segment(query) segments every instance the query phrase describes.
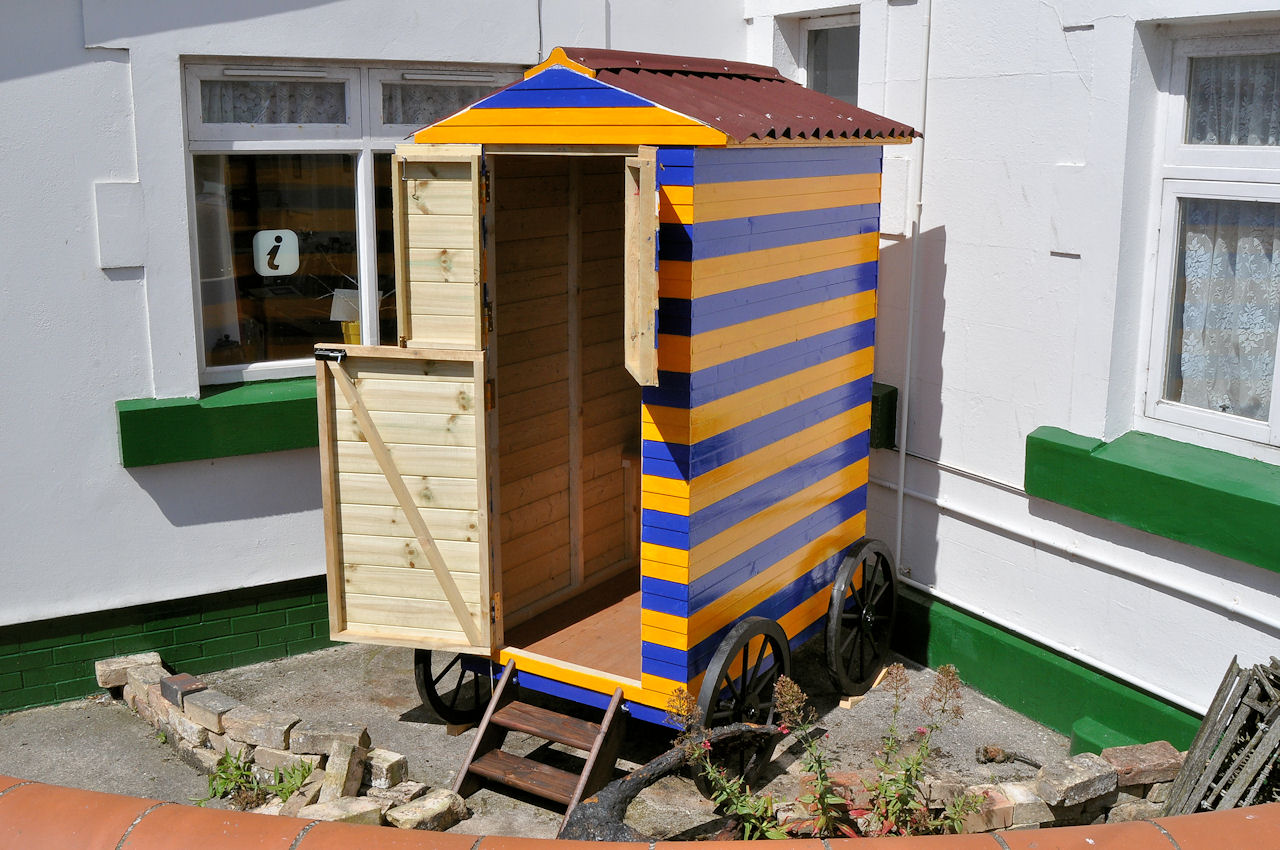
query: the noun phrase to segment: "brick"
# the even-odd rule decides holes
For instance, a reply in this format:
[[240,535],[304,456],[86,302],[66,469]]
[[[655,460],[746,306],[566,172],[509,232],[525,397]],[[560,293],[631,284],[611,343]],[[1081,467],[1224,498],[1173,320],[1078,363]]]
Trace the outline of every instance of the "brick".
[[1112,808],[1107,816],[1106,823],[1117,823],[1144,820],[1152,820],[1163,816],[1164,805],[1145,799],[1122,803]]
[[1118,785],[1116,772],[1111,763],[1092,753],[1082,753],[1066,760],[1043,766],[1036,775],[1036,793],[1051,806],[1071,806],[1114,791]]
[[201,725],[212,732],[224,733],[223,717],[242,703],[212,688],[192,695],[184,701],[183,709],[188,718]]
[[171,705],[168,701],[164,699],[161,687],[158,682],[147,686],[147,702],[152,711],[158,719],[163,721],[167,726],[169,711]]
[[194,746],[208,746],[209,731],[204,727],[187,718],[180,708],[175,705],[170,704],[169,709],[168,721],[170,726],[177,734],[180,739]]
[[368,751],[367,766],[365,776],[367,784],[374,788],[387,789],[399,784],[407,779],[407,760],[404,755],[380,748],[375,748]]
[[267,612],[265,613],[257,613],[236,618],[232,620],[232,633],[241,634],[256,632],[266,629],[286,625],[286,614],[282,612]]
[[304,819],[374,825],[381,825],[382,821],[381,807],[378,801],[367,798],[349,797],[341,797],[330,801],[320,802],[303,807],[297,815]]
[[225,733],[232,738],[257,746],[264,746],[279,749],[288,749],[290,730],[299,722],[299,718],[293,714],[255,709],[246,705],[241,705],[223,714],[222,721]]
[[963,821],[963,832],[968,833],[983,832],[1008,828],[1013,822],[1014,803],[1005,796],[997,785],[983,784],[968,787],[966,793],[982,797],[983,801],[979,810],[965,817]]
[[363,777],[365,760],[368,754],[368,749],[336,741],[329,753],[326,765],[326,774],[319,799],[322,804],[342,797],[355,795],[358,791]]
[[136,711],[136,702],[137,698],[131,687],[126,684],[121,691],[121,698],[129,708]]
[[[55,648],[52,652],[52,662],[60,664],[81,661],[85,661],[110,655],[114,652],[114,642],[110,640],[88,642],[79,642]],[[158,658],[155,663],[159,663]]]
[[1158,741],[1147,744],[1115,747],[1102,750],[1100,757],[1116,769],[1119,785],[1132,785],[1171,781],[1177,776],[1182,764],[1182,756],[1168,741]]
[[149,685],[158,684],[160,680],[169,675],[169,671],[164,668],[160,663],[134,665],[126,669],[126,683],[130,685],[136,695],[141,698],[146,694]]
[[0,674],[8,674],[30,669],[52,666],[54,663],[52,650],[38,650],[40,651],[20,652],[0,658]]
[[185,627],[175,628],[173,634],[174,642],[178,644],[200,642],[231,634],[232,628],[230,620],[215,620],[200,623],[195,625]]
[[324,771],[317,770],[312,773],[300,789],[286,800],[281,812],[282,815],[296,817],[302,808],[317,802],[324,778]]
[[254,749],[253,754],[254,763],[270,771],[287,769],[304,762],[309,763],[314,768],[318,767],[322,757],[317,755],[301,754],[269,747],[259,746]]
[[1049,806],[1035,792],[1035,784],[1031,781],[1002,783],[998,786],[1001,792],[1013,804],[1012,823],[1013,827],[1034,825],[1051,824],[1054,820],[1054,816]]
[[461,797],[446,789],[438,788],[404,805],[391,808],[386,815],[387,821],[398,828],[440,831],[447,830],[469,815]]
[[185,696],[208,689],[204,683],[187,673],[180,673],[161,679],[160,684],[164,698],[172,704],[180,708],[182,707]]
[[94,679],[87,676],[83,679],[57,683],[55,687],[55,694],[58,700],[70,699],[87,696],[95,689]]
[[44,685],[55,685],[59,682],[78,679],[89,674],[84,663],[70,663],[23,670],[20,674],[22,679],[23,687],[30,687]]
[[312,638],[311,624],[295,624],[293,625],[286,625],[258,632],[259,645],[264,647],[269,646],[284,645],[292,641]]
[[114,653],[121,654],[154,650],[158,647],[167,645],[173,642],[172,632],[162,631],[150,633],[141,633],[114,639]]
[[204,649],[209,655],[220,654],[227,654],[249,649],[256,648],[257,644],[256,634],[240,634],[227,636],[204,641]]
[[195,624],[200,622],[200,614],[196,612],[181,614],[171,614],[155,617],[143,625],[144,632],[151,632],[172,629],[177,627]]
[[423,795],[430,788],[426,784],[410,780],[406,780],[398,784],[386,789],[371,787],[366,796],[390,802],[396,805],[404,805]]
[[291,731],[289,748],[292,752],[327,755],[336,743],[367,748],[371,744],[367,728],[364,724],[323,721],[304,721],[297,724]]
[[247,650],[237,651],[232,654],[232,664],[237,667],[260,663],[278,658],[283,653],[279,647],[257,647]]

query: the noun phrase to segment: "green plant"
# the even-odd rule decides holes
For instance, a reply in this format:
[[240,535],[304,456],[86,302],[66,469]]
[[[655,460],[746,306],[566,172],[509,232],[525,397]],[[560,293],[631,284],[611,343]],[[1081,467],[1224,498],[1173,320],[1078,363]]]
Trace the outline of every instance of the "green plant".
[[267,795],[255,776],[251,767],[247,760],[243,759],[238,751],[226,750],[216,764],[214,772],[209,776],[209,795],[203,798],[192,798],[192,802],[201,806],[213,799],[228,797],[240,808],[248,808],[262,803]]
[[830,772],[834,763],[819,738],[813,733],[817,717],[802,689],[787,676],[781,675],[774,687],[774,704],[779,714],[783,732],[793,732],[804,749],[800,761],[806,773],[812,775],[812,790],[801,795],[796,802],[803,805],[807,815],[786,825],[789,833],[820,837],[830,837],[840,834],[850,837],[857,836],[848,801],[837,791],[830,778]]
[[273,782],[266,786],[266,790],[286,801],[303,786],[313,770],[313,765],[306,761],[299,761],[282,770],[278,768],[273,772]]
[[168,738],[167,733],[163,730],[158,730],[156,736],[157,741],[162,744],[168,744]]

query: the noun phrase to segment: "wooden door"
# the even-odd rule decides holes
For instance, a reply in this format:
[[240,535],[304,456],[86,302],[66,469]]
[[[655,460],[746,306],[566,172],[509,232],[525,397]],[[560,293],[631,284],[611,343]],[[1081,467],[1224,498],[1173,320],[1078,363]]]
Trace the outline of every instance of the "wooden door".
[[625,319],[624,335],[625,364],[628,371],[640,386],[658,386],[656,315],[658,307],[657,240],[659,221],[656,175],[656,148],[641,146],[637,156],[627,158],[624,190],[625,218]]

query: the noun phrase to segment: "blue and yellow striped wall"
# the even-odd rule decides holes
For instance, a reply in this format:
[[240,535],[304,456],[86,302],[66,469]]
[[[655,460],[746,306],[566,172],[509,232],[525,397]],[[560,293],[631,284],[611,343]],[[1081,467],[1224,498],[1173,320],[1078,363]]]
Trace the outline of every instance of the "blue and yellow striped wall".
[[821,629],[836,568],[845,549],[864,535],[877,273],[881,147],[756,148],[661,147],[658,153],[660,204],[658,349],[660,385],[643,391],[643,420],[641,581],[644,691],[663,695],[683,686],[694,694],[716,646],[734,623],[749,615],[778,620],[796,646]]

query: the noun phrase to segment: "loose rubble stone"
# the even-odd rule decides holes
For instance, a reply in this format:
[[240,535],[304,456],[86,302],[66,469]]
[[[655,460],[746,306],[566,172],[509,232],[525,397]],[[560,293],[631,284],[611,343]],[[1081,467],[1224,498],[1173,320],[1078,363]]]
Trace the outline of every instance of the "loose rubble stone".
[[397,827],[404,829],[421,829],[442,831],[450,828],[468,816],[465,804],[461,797],[449,790],[440,788],[428,792],[423,796],[404,805],[392,808],[386,814],[387,821]]
[[187,717],[212,732],[220,734],[224,733],[223,718],[227,713],[242,705],[239,701],[212,689],[208,689],[191,695],[184,700],[183,710]]
[[128,684],[139,699],[146,698],[149,686],[158,684],[161,679],[168,675],[168,671],[160,664],[132,666],[126,672]]
[[307,754],[301,754],[268,747],[258,746],[253,751],[253,762],[267,770],[285,770],[303,762],[311,764],[313,768],[318,767],[320,760],[320,756]]
[[135,667],[153,667],[162,666],[161,656],[155,652],[146,652],[137,654],[122,656],[101,660],[95,662],[95,674],[98,685],[104,688],[122,687],[128,683],[128,671]]
[[1147,800],[1136,800],[1129,802],[1122,803],[1111,809],[1107,817],[1107,823],[1113,823],[1155,819],[1163,815],[1164,805]]
[[968,784],[957,776],[948,774],[934,777],[926,777],[924,783],[925,802],[929,807],[940,808],[947,806],[964,793]]
[[366,781],[372,788],[383,789],[388,789],[404,781],[407,777],[407,760],[404,755],[380,748],[369,749],[367,760]]
[[1173,784],[1172,782],[1162,782],[1160,783],[1153,783],[1150,787],[1147,794],[1147,799],[1153,802],[1164,804],[1168,802],[1170,790]]
[[[829,780],[834,788],[846,798],[854,808],[865,808],[869,806],[871,793],[868,789],[868,785],[874,785],[878,778],[878,772],[873,769],[866,769],[844,772],[833,772],[829,774]],[[813,774],[806,774],[802,781],[802,793],[811,793],[813,789]]]
[[1108,748],[1101,751],[1101,758],[1113,766],[1117,773],[1119,785],[1132,785],[1171,781],[1177,776],[1182,764],[1183,756],[1167,741],[1158,741],[1147,744]]
[[291,731],[289,749],[298,753],[327,755],[335,743],[340,742],[354,746],[368,748],[370,741],[366,726],[353,723],[303,721],[298,723]]
[[1034,783],[1030,781],[1001,783],[998,788],[1013,805],[1012,818],[1012,828],[1035,826],[1052,823],[1055,818],[1050,808],[1035,792]]
[[252,759],[254,747],[243,742],[235,740],[225,735],[209,732],[208,741],[210,747],[220,755],[229,751],[235,755],[242,761],[248,761]]
[[164,699],[161,687],[159,683],[155,683],[147,686],[146,690],[148,703],[156,717],[167,724],[171,705],[168,701]]
[[1113,791],[1117,786],[1117,774],[1111,763],[1092,753],[1082,753],[1065,760],[1042,767],[1036,777],[1036,792],[1051,806],[1071,806]]
[[176,705],[170,705],[168,720],[170,727],[176,732],[180,739],[194,746],[204,746],[208,744],[208,730],[187,718]]
[[289,713],[258,710],[246,705],[242,705],[223,714],[222,722],[226,735],[250,744],[278,749],[288,749],[289,745],[290,730],[300,721],[297,716]]
[[301,809],[318,801],[320,791],[324,776],[324,771],[314,771],[300,789],[289,797],[282,808],[281,814],[287,816],[298,816]]
[[367,796],[374,798],[388,801],[396,805],[403,805],[423,795],[430,788],[426,784],[410,780],[406,780],[386,789],[372,787],[368,789]]
[[299,812],[299,817],[306,819],[364,824],[377,825],[382,824],[382,814],[379,801],[366,798],[350,797],[342,797],[330,801],[316,803],[303,807]]
[[154,711],[145,697],[135,699],[134,710],[140,718],[153,727],[157,726],[157,719]]
[[983,832],[1006,828],[1012,825],[1014,805],[1003,793],[997,785],[983,784],[969,787],[965,793],[982,796],[983,800],[981,807],[978,811],[965,817],[963,821],[963,829],[965,833]]
[[193,746],[179,740],[176,749],[179,759],[194,769],[210,775],[216,771],[219,755],[209,748]]
[[208,689],[206,685],[186,672],[164,677],[160,682],[164,698],[172,704],[181,708],[185,696],[194,693]]
[[123,687],[121,693],[121,698],[130,709],[134,709],[136,712],[136,706],[137,696],[129,685],[125,684]]
[[268,802],[247,811],[258,814],[277,815],[281,814],[285,802],[278,797],[272,797]]
[[364,772],[364,764],[369,751],[363,747],[357,747],[341,742],[336,742],[329,752],[326,767],[326,774],[319,799],[322,804],[342,797],[354,795],[358,792]]

